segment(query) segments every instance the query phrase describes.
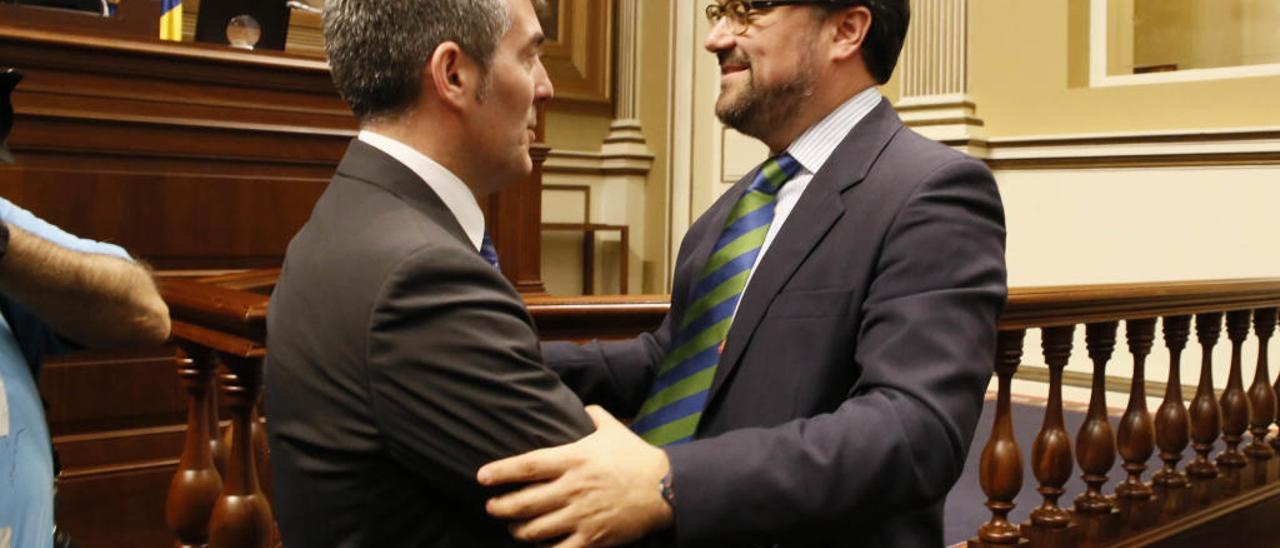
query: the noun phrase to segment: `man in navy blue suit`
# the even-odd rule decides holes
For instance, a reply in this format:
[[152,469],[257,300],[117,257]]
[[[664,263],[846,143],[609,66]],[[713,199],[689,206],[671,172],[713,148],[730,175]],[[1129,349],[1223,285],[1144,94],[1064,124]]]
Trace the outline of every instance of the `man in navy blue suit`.
[[[489,513],[512,521],[517,539],[573,546],[623,543],[657,531],[678,546],[940,546],[944,495],[959,476],[976,427],[994,357],[997,317],[1007,297],[1003,213],[995,182],[985,165],[906,129],[876,87],[890,79],[906,34],[910,14],[906,0],[720,1],[706,8],[713,27],[704,44],[721,66],[721,93],[715,109],[722,122],[769,145],[770,158],[721,197],[689,228],[676,261],[671,311],[660,328],[630,341],[545,345],[544,358],[585,402],[608,410],[591,409],[598,432],[578,442],[489,464],[477,473],[482,485],[533,481],[531,487],[489,500]],[[629,429],[612,416],[632,417]]]

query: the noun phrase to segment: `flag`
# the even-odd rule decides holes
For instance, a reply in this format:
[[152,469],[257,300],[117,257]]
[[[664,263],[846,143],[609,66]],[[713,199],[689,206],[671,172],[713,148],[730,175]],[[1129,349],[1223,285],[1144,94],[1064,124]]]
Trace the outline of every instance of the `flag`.
[[159,32],[161,40],[182,41],[182,0],[162,0],[160,24]]

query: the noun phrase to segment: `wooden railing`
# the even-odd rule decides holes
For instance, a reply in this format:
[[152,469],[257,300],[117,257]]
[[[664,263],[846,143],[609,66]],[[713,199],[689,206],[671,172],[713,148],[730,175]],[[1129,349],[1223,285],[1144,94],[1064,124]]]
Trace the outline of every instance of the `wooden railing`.
[[[969,546],[1008,546],[1023,543],[1040,546],[1244,545],[1271,545],[1264,523],[1241,515],[1274,516],[1280,505],[1275,438],[1267,443],[1269,429],[1276,416],[1276,391],[1268,367],[1267,344],[1275,329],[1280,298],[1280,279],[1242,280],[1014,289],[1001,320],[996,364],[997,402],[991,433],[981,453],[980,481],[993,517],[979,529]],[[1012,380],[1022,362],[1024,338],[1028,329],[1039,329],[1049,376],[1043,422],[1035,441],[1014,439],[1011,408]],[[1088,412],[1075,438],[1074,463],[1079,465],[1086,488],[1068,510],[1058,501],[1074,469],[1072,444],[1063,419],[1063,370],[1071,357],[1076,328],[1084,325],[1086,351],[1093,364]],[[1113,432],[1106,410],[1106,369],[1115,349],[1118,325],[1125,322],[1126,342],[1134,364],[1126,409]],[[1157,320],[1171,357],[1163,401],[1153,416],[1146,403],[1145,362],[1155,343]],[[1028,447],[1041,501],[1024,524],[1013,524],[1007,519],[1023,481],[1022,447]],[[1199,382],[1189,406],[1183,404],[1180,357],[1189,340],[1193,323],[1202,354]],[[1213,351],[1220,338],[1224,316],[1231,349],[1229,379],[1219,398],[1213,386]],[[1243,346],[1252,328],[1259,344],[1254,380],[1247,392],[1243,385]],[[1128,476],[1108,493],[1108,474],[1118,459]],[[1157,448],[1164,467],[1144,478],[1148,462]],[[1195,457],[1180,468],[1183,451],[1190,442]],[[1220,436],[1224,449],[1212,455]]]
[[[971,546],[1033,545],[1038,546],[1140,546],[1158,542],[1180,545],[1226,542],[1252,533],[1250,515],[1280,510],[1280,483],[1277,478],[1276,440],[1265,440],[1276,413],[1276,388],[1271,383],[1266,351],[1280,308],[1280,279],[1015,288],[1001,321],[995,370],[997,402],[990,435],[982,447],[980,482],[992,515],[969,542]],[[271,523],[266,447],[255,411],[261,389],[267,297],[278,272],[253,271],[215,278],[162,280],[162,291],[172,308],[174,337],[185,353],[177,368],[190,397],[186,444],[167,499],[167,521],[182,545],[271,547],[276,541]],[[527,297],[526,301],[544,340],[626,337],[657,327],[668,309],[665,297]],[[1016,440],[1012,432],[1012,380],[1022,362],[1024,338],[1028,329],[1039,329],[1049,377],[1043,423],[1036,440]],[[1071,356],[1076,328],[1084,324],[1087,352],[1094,365],[1088,415],[1075,440],[1075,452],[1063,419],[1063,371]],[[1126,323],[1126,343],[1135,360],[1127,409],[1114,432],[1105,412],[1105,381],[1120,322]],[[1156,338],[1157,319],[1171,358],[1164,402],[1153,415],[1146,407],[1144,365]],[[1193,322],[1203,353],[1200,383],[1189,410],[1182,401],[1179,358],[1189,339]],[[1023,482],[1023,447],[1028,447],[1041,501],[1026,524],[1014,524],[1007,519]],[[1230,379],[1219,400],[1212,385],[1213,353],[1225,319],[1232,352]],[[221,388],[232,415],[229,445],[219,440],[214,374],[221,368]],[[1243,388],[1243,343],[1252,328],[1260,344],[1253,384]],[[1078,461],[1086,490],[1068,509],[1059,500]],[[1107,485],[1108,473],[1118,459],[1129,477],[1113,488]],[[1147,478],[1146,462],[1158,447],[1164,468]],[[1189,443],[1196,457],[1184,466],[1180,455]],[[1212,455],[1220,436],[1226,449]]]

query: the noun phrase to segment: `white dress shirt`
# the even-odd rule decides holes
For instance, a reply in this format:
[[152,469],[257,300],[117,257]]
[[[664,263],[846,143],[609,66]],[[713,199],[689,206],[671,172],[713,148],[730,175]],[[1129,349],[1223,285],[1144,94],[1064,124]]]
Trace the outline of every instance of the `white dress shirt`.
[[417,174],[441,199],[463,229],[466,235],[477,251],[481,249],[482,242],[485,231],[485,221],[481,210],[473,194],[463,181],[445,167],[413,148],[395,139],[363,129],[358,135],[358,139],[389,155]]
[[772,242],[787,220],[792,210],[817,172],[824,166],[836,148],[856,125],[880,103],[882,96],[876,87],[870,87],[847,101],[823,119],[808,129],[785,150],[800,164],[801,168],[797,174],[782,186],[777,195],[774,217],[748,278],[747,289],[756,269],[767,252]]

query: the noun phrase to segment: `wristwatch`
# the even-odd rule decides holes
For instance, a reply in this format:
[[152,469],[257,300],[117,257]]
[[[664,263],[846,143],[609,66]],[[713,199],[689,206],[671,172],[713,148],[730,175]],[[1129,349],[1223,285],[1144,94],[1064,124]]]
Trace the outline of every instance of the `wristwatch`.
[[2,260],[6,254],[9,245],[10,237],[10,229],[7,223],[0,221],[0,260]]
[[659,487],[660,495],[665,502],[669,505],[674,505],[674,500],[675,496],[672,487],[672,477],[670,471],[660,480]]

